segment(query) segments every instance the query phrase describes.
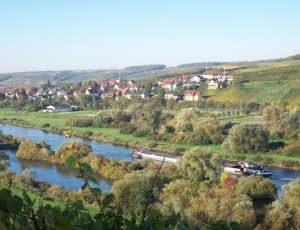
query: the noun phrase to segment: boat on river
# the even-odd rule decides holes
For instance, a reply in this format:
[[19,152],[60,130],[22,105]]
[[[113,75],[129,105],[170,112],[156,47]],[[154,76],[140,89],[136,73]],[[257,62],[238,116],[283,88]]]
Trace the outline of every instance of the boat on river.
[[133,150],[131,154],[132,157],[137,158],[142,158],[142,157],[139,152],[138,150]]
[[264,166],[259,166],[255,164],[252,162],[241,162],[237,164],[232,166],[224,167],[224,172],[241,175],[259,175],[265,177],[270,177],[272,174],[272,172],[268,167]]
[[149,152],[135,149],[134,151],[133,149],[131,156],[137,158],[146,158],[158,161],[162,161],[170,163],[176,163],[178,160],[178,158],[169,156],[161,155],[157,153],[156,154]]

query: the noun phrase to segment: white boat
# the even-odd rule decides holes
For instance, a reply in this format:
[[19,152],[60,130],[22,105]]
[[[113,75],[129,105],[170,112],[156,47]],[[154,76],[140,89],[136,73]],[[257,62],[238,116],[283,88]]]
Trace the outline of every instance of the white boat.
[[179,160],[176,158],[163,156],[151,153],[146,153],[138,150],[134,150],[132,153],[132,157],[141,158],[146,158],[158,161],[162,161],[170,163],[175,163]]
[[272,175],[272,171],[268,168],[264,166],[260,166],[256,165],[252,162],[241,162],[243,163],[239,163],[236,165],[228,167],[224,167],[224,171],[230,173],[241,175],[259,175],[264,177],[268,177]]

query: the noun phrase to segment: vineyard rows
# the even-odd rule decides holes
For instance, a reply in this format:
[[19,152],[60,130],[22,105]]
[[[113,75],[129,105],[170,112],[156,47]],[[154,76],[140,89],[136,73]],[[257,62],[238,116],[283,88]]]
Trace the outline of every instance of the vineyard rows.
[[293,101],[296,97],[300,95],[300,88],[284,87],[278,88],[280,87],[276,88],[245,88],[233,90],[232,89],[223,91],[218,93],[212,97],[213,100],[218,101],[236,102],[243,103],[249,103],[254,102],[262,104],[267,103],[269,103],[273,101],[278,101],[283,100],[287,102]]
[[262,104],[265,103],[274,101],[278,101],[282,99],[288,94],[291,89],[289,88],[279,88],[275,89],[252,89],[244,94],[241,98],[240,96],[240,100],[245,103],[254,102]]

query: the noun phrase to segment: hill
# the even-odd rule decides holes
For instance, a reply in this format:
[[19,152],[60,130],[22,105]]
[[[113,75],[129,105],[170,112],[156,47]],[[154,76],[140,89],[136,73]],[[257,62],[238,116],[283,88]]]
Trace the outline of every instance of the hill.
[[245,80],[272,80],[276,77],[282,80],[296,80],[299,78],[300,68],[300,55],[296,55],[285,58],[248,62],[206,62],[185,64],[179,65],[176,67],[167,67],[163,64],[137,66],[133,66],[122,69],[110,69],[88,70],[76,70],[54,71],[25,72],[17,73],[10,73],[0,74],[0,88],[5,87],[19,86],[21,85],[28,86],[39,85],[45,83],[49,80],[55,82],[69,82],[73,83],[88,80],[95,80],[113,78],[140,80],[164,78],[170,76],[178,76],[182,74],[192,74],[202,72],[205,67],[217,68],[218,69],[224,68],[228,72],[234,75],[242,76]]

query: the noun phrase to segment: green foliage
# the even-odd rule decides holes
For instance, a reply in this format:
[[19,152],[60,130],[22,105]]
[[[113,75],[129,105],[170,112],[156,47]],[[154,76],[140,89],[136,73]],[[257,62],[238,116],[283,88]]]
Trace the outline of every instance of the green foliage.
[[92,152],[91,146],[83,142],[66,142],[63,144],[56,150],[55,155],[57,157],[64,158],[70,155],[83,157],[86,156]]
[[275,199],[277,194],[275,184],[273,184],[271,180],[267,178],[259,177],[261,176],[250,175],[252,176],[245,177],[241,177],[236,185],[236,192],[240,194],[245,194],[250,197],[254,199]]
[[129,123],[127,124],[123,127],[121,128],[120,133],[123,134],[133,134],[137,129],[136,125],[132,124],[133,123]]
[[188,152],[183,155],[181,159],[178,163],[178,170],[182,176],[184,178],[189,179],[195,183],[198,183],[205,180],[212,180],[216,178],[215,172],[220,169],[221,169],[222,165],[222,161],[219,155],[215,153],[210,150],[204,150],[196,147],[192,149]]
[[75,118],[68,118],[65,123],[67,126],[84,127],[89,127],[93,125],[93,118],[87,117],[77,117]]
[[37,143],[34,142],[28,139],[25,139],[21,144],[18,149],[16,156],[23,158],[32,159],[36,159],[43,160],[48,158],[48,157],[53,155],[54,153],[50,148],[45,142]]
[[228,147],[230,151],[242,153],[250,152],[254,153],[259,152],[265,152],[268,150],[269,142],[269,135],[267,130],[260,125],[255,125],[241,124],[239,125],[235,125],[229,130],[228,137],[228,145],[225,147]]
[[50,124],[48,123],[43,123],[45,124],[41,125],[41,128],[46,128],[50,127]]
[[148,144],[149,149],[150,148],[154,148],[158,146],[158,143],[154,141],[150,141]]
[[195,144],[220,144],[223,140],[222,131],[222,127],[219,123],[217,119],[211,115],[204,113],[197,109],[188,109],[182,109],[175,119],[175,130],[177,134],[176,136],[179,141],[184,143]]

